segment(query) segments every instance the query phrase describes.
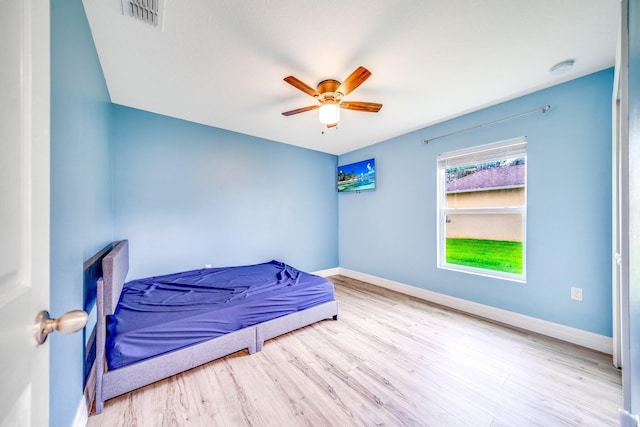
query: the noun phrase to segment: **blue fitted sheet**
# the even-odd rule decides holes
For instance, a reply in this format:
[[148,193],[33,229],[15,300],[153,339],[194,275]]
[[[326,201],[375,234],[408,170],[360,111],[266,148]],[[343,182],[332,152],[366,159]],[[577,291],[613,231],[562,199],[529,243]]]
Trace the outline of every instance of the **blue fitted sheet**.
[[138,361],[205,341],[227,333],[334,300],[333,283],[321,277],[300,271],[282,262],[272,261],[268,263],[244,266],[202,269],[136,280],[125,284],[116,310],[107,320],[106,354],[109,369],[116,369]]

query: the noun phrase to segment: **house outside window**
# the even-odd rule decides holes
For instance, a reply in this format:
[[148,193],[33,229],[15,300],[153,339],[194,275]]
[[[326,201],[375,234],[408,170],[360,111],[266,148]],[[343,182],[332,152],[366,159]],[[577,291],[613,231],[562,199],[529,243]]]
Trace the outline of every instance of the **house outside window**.
[[438,267],[524,282],[526,278],[526,138],[516,139],[442,154],[438,156]]

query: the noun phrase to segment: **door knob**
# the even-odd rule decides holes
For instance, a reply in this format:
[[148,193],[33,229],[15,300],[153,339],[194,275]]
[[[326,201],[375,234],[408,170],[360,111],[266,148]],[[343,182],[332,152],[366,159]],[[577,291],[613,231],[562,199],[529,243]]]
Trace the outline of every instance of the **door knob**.
[[56,319],[52,319],[47,311],[42,310],[36,317],[34,324],[33,336],[37,344],[40,345],[44,343],[47,337],[51,332],[56,331],[67,334],[76,332],[84,328],[88,320],[88,315],[85,311],[79,310],[74,310],[67,313]]

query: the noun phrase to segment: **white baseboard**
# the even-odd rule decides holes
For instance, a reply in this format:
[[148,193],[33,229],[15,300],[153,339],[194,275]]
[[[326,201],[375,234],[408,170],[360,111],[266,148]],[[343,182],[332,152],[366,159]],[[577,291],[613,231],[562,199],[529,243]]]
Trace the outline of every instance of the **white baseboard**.
[[323,277],[327,277],[335,275],[340,275],[341,271],[340,267],[336,267],[330,269],[322,270],[310,273],[313,274]]
[[72,427],[86,427],[88,420],[88,410],[84,396],[83,396],[78,406],[73,422]]
[[547,321],[505,310],[446,295],[416,287],[344,268],[338,267],[339,273],[335,273],[372,284],[441,305],[529,331],[575,344],[607,354],[612,354],[613,348],[612,338],[575,328]]
[[86,427],[88,420],[91,405],[92,405],[95,395],[96,371],[95,360],[88,376],[82,399],[77,410],[72,427]]

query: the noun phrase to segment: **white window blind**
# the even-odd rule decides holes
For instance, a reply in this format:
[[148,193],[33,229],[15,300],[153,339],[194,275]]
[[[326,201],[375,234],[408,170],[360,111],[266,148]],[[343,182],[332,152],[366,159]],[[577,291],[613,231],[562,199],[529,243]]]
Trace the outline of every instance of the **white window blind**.
[[514,139],[461,150],[439,154],[437,160],[439,169],[470,165],[502,159],[517,158],[526,155],[527,151],[527,144],[526,137],[520,137]]

